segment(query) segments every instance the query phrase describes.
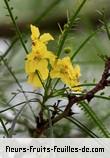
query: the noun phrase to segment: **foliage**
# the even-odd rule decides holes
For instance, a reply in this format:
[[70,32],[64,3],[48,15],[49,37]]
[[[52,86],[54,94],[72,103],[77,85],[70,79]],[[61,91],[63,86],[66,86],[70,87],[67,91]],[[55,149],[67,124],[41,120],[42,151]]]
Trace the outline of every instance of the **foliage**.
[[[0,78],[0,103],[1,107],[0,112],[0,121],[1,125],[0,132],[2,137],[19,137],[19,134],[33,137],[63,137],[67,136],[71,137],[71,132],[74,132],[76,127],[77,132],[76,137],[110,137],[109,126],[108,128],[107,122],[109,119],[109,114],[108,107],[104,109],[110,98],[105,88],[109,89],[110,81],[110,59],[105,52],[106,49],[102,48],[102,45],[98,43],[98,34],[101,33],[106,34],[110,41],[110,34],[104,11],[100,12],[101,20],[101,27],[91,33],[82,39],[82,34],[77,37],[77,34],[73,30],[75,26],[79,21],[78,16],[81,10],[84,6],[87,0],[82,0],[71,16],[68,12],[67,22],[63,28],[59,25],[60,30],[61,32],[58,39],[54,53],[49,51],[47,48],[47,42],[54,39],[49,33],[40,36],[38,28],[31,25],[32,37],[32,52],[29,53],[31,49],[30,42],[26,43],[25,40],[30,34],[28,29],[22,34],[17,23],[17,17],[14,13],[14,9],[9,0],[4,0],[9,16],[13,23],[13,26],[15,30],[15,34],[7,51],[2,55],[0,55],[0,67],[1,71]],[[89,59],[98,59],[101,64],[103,61],[103,66],[98,76],[93,72],[97,79],[83,81],[85,74],[81,70],[82,77],[79,84],[79,78],[80,74],[79,67],[73,65],[72,62],[76,62],[80,65],[81,69],[85,66],[83,61],[77,62],[78,58],[85,59],[86,62],[91,63],[91,67],[96,69],[97,65],[94,64],[95,60],[88,61],[87,54],[82,54],[82,52],[88,52]],[[35,23],[39,24],[41,20],[44,19],[53,8],[61,2],[58,0],[54,0],[54,2],[49,5],[36,20]],[[24,53],[22,63],[17,68],[13,67],[13,63],[20,52]],[[26,72],[28,76],[28,80],[36,87],[35,89],[30,86],[28,91],[28,83],[25,83],[27,79],[25,74],[23,62],[26,63]],[[78,107],[84,112],[82,115],[81,110],[78,114],[73,110],[75,110],[74,106]],[[98,55],[96,54],[89,54],[94,50],[104,53]],[[71,43],[76,42],[76,49],[69,45],[71,40]],[[38,59],[38,53],[36,56],[36,52],[40,52],[40,62]],[[100,99],[104,100],[104,106],[100,104]],[[74,34],[74,40],[69,38]],[[50,47],[55,47],[52,41]],[[86,69],[91,75],[91,69]],[[95,49],[89,47],[94,44]],[[12,86],[16,90],[11,91]],[[23,49],[19,48],[20,43]],[[69,69],[64,69],[65,65]],[[36,28],[38,33],[36,36]],[[63,68],[63,71],[58,71]],[[35,80],[32,80],[34,76]],[[63,83],[60,83],[62,79]],[[41,89],[37,88],[41,86]],[[55,65],[55,61],[57,61]]]

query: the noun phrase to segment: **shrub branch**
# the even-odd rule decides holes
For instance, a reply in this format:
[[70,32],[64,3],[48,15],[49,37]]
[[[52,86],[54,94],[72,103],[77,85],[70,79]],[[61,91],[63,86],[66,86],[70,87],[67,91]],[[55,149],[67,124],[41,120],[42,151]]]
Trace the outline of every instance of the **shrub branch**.
[[[55,107],[54,112],[54,113],[59,115],[56,115],[52,116],[51,121],[53,126],[56,122],[57,122],[64,118],[69,117],[67,116],[72,116],[73,114],[72,110],[71,109],[73,105],[77,103],[77,104],[81,102],[81,101],[85,101],[90,102],[95,96],[95,94],[101,90],[106,89],[104,88],[110,85],[110,78],[109,80],[110,74],[110,57],[106,57],[105,62],[105,67],[100,80],[99,81],[95,86],[95,87],[91,89],[91,90],[86,93],[79,96],[76,94],[72,95],[74,94],[70,94],[66,97],[68,97],[68,103],[65,107],[64,111],[60,113],[58,114],[57,108],[58,107]],[[37,129],[36,127],[37,136],[40,136],[49,126],[49,120],[47,119],[48,120],[43,120],[39,125],[39,122],[37,122]]]

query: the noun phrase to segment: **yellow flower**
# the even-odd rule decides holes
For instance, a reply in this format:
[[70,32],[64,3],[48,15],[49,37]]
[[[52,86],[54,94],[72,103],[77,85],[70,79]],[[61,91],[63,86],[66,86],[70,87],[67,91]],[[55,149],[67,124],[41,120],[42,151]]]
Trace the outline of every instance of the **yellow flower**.
[[59,78],[72,89],[76,91],[80,91],[81,89],[81,87],[77,87],[79,84],[80,71],[80,67],[78,65],[74,66],[72,64],[69,57],[66,57],[62,59],[57,59],[53,52],[49,51],[48,52],[47,45],[48,41],[53,40],[53,38],[49,33],[45,33],[42,35],[40,35],[40,31],[39,31],[38,27],[31,25],[31,31],[32,47],[32,51],[27,55],[25,65],[25,70],[28,76],[28,83],[32,84],[35,87],[41,87],[43,86],[42,83],[43,82],[48,78],[49,72],[49,64],[51,65],[52,69],[50,72],[50,77],[53,78]]
[[41,52],[37,53],[31,52],[33,53],[31,53],[27,55],[27,59],[25,65],[25,70],[28,75],[28,82],[32,84],[36,87],[42,87],[41,81],[40,81],[38,76],[36,72],[36,71],[38,72],[40,76],[42,81],[46,80],[48,76],[49,71],[48,68],[48,61],[44,58],[42,53]]
[[[44,70],[46,72],[48,72],[48,67],[47,69],[48,65],[48,62],[46,58],[45,57],[45,53],[47,52],[43,51],[42,52],[42,47],[41,50],[39,48],[38,51],[29,53],[27,56],[25,64],[25,70],[27,74],[29,74],[35,72],[37,70],[41,73],[39,74],[44,74]],[[47,75],[45,76],[48,76],[48,73],[46,73]]]
[[55,64],[54,64],[53,68],[50,73],[51,78],[59,78],[66,84],[74,90],[76,91],[78,90],[79,92],[81,88],[79,87],[75,87],[73,86],[78,86],[79,84],[80,68],[77,64],[77,66],[73,66],[71,62],[69,57],[63,57],[65,58],[56,60]]
[[[29,74],[28,79],[28,83],[34,86],[34,87],[38,87],[39,88],[43,86],[36,72]],[[40,77],[41,77],[41,76],[40,75]]]
[[46,57],[45,57],[49,62],[51,65],[52,66],[53,66],[56,60],[57,56],[55,55],[50,51],[49,50],[46,54]]
[[27,74],[29,74],[35,72],[37,69],[40,73],[41,74],[46,74],[47,78],[48,76],[48,60],[52,66],[55,61],[56,57],[52,52],[51,52],[47,50],[43,49],[42,45],[40,45],[35,49],[37,50],[33,51],[27,55],[25,65],[25,70]]
[[36,46],[37,42],[40,42],[46,44],[49,42],[47,41],[53,40],[55,39],[51,36],[52,35],[48,33],[44,33],[44,34],[40,36],[40,32],[38,28],[38,27],[31,25],[31,31],[32,35],[31,36],[32,41]]
[[28,82],[32,84],[33,84],[36,88],[38,84],[38,87],[42,87],[41,81],[40,81],[38,76],[36,72],[36,71],[38,72],[41,79],[43,81],[47,79],[49,73],[48,66],[49,62],[52,66],[54,62],[56,58],[56,57],[52,52],[47,50],[46,44],[49,40],[53,40],[53,38],[50,34],[46,33],[40,36],[40,33],[38,28],[32,25],[31,24],[31,29],[32,33],[31,37],[34,43],[34,45],[32,47],[32,51],[27,55],[25,65],[25,70],[28,75]]

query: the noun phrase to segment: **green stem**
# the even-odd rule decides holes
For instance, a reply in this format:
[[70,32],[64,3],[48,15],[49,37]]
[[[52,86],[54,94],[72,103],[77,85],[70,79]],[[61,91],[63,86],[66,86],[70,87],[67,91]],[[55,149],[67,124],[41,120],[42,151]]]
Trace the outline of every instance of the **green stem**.
[[36,69],[36,73],[45,91],[45,87],[43,82],[40,76],[38,71]]
[[3,55],[3,57],[6,57],[15,44],[18,40],[18,38],[15,38],[12,42],[8,49],[6,51]]
[[106,20],[105,13],[103,11],[103,18],[104,24],[107,34],[109,41],[110,39],[110,33]]
[[58,58],[61,54],[62,49],[66,39],[68,35],[69,30],[71,29],[77,16],[82,8],[86,2],[88,0],[83,0],[82,2],[76,11],[72,16],[67,23],[65,28],[64,29],[61,37],[59,43],[58,51],[57,52],[57,53]]
[[59,79],[58,78],[54,85],[52,89],[50,94],[52,95],[54,90],[59,82],[61,80]]
[[96,31],[94,32],[87,37],[81,44],[78,48],[74,53],[71,58],[72,61],[74,58],[78,53],[85,45],[97,32]]
[[9,136],[8,130],[7,130],[5,125],[2,119],[0,117],[0,121],[2,125],[7,137]]
[[[5,60],[2,56],[0,56],[2,61],[3,61],[3,62],[7,69],[14,79],[16,83],[21,90],[22,92],[23,90],[23,89],[21,85],[13,72]],[[28,98],[26,94],[24,93],[23,92],[24,97],[30,108],[30,109],[34,116],[35,116],[34,112],[30,104],[29,102],[28,104]]]
[[49,126],[49,138],[53,138],[54,137],[53,134],[53,129],[51,117],[51,113],[49,109],[49,107],[47,107],[48,114]]
[[27,103],[26,102],[18,112],[12,122],[11,129],[10,127],[8,138],[12,138],[14,132],[15,126],[19,116],[20,116],[25,107],[26,107]]
[[98,136],[94,133],[86,126],[76,119],[77,118],[71,117],[66,117],[66,119],[67,119],[73,123],[78,127],[84,132],[93,138],[98,138]]
[[24,49],[26,53],[27,55],[28,53],[28,51],[26,47],[22,38],[22,36],[17,24],[12,12],[12,11],[9,5],[7,0],[4,0],[5,3],[8,11],[11,19],[14,25],[19,38]]
[[[67,23],[65,28],[64,29],[59,42],[59,48],[58,46],[57,56],[59,57],[61,54],[61,52],[63,48],[63,46],[68,35],[68,33],[72,26],[78,14],[82,8],[84,4],[85,4],[87,0],[83,0],[82,2],[76,11]],[[59,81],[59,79],[58,79],[55,84],[54,87],[55,88]]]
[[[27,103],[26,101],[24,101],[22,102],[17,104],[10,107],[10,106],[9,104],[9,108],[3,109],[5,110],[1,110],[0,113],[3,113],[9,110],[21,105]],[[37,102],[41,104],[39,100],[28,100],[28,102],[33,102]]]
[[101,121],[97,115],[87,103],[83,101],[84,102],[80,102],[80,106],[81,106],[85,113],[86,115],[87,113],[87,116],[91,118],[100,130],[103,135],[107,138],[110,138],[110,134],[108,130],[106,128],[102,121]]

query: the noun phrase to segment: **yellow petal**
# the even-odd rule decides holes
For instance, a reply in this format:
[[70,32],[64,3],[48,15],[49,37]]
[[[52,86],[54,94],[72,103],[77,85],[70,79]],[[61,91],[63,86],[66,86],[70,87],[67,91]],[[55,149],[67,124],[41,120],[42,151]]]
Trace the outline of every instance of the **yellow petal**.
[[59,64],[59,61],[61,61],[59,58],[58,60],[56,59],[54,64],[52,65],[52,69],[50,73],[50,77],[53,78],[60,78],[61,76],[60,70],[61,68]]
[[28,74],[32,73],[36,71],[36,65],[37,65],[36,61],[32,60],[30,61],[26,61],[25,66],[25,70],[27,74]]
[[60,78],[61,76],[60,72],[58,70],[52,69],[50,73],[50,77],[53,78]]
[[31,37],[32,41],[34,41],[38,39],[40,35],[40,31],[39,31],[38,27],[37,27],[33,25],[31,25],[31,34],[32,32]]
[[54,52],[48,51],[47,50],[46,56],[47,60],[48,58],[50,63],[52,67],[53,65],[54,64],[57,57],[52,53]]
[[26,59],[29,60],[33,60],[34,56],[33,52],[29,52],[31,53],[27,54]]
[[66,75],[62,74],[61,76],[61,80],[66,84],[69,86],[70,86],[70,81]]
[[65,58],[56,60],[55,65],[54,63],[53,68],[50,73],[51,78],[60,78],[62,81],[63,82],[71,88],[73,88],[74,87],[74,88],[75,92],[77,90],[81,90],[81,87],[75,87],[73,86],[75,86],[79,85],[79,81],[77,80],[79,80],[80,72],[80,67],[78,65],[74,66],[73,66],[69,57],[63,57]]
[[81,76],[80,72],[80,68],[79,65],[77,65],[75,66],[75,70],[78,78],[79,77]]
[[42,53],[47,51],[47,48],[45,44],[40,42],[38,42],[36,46],[37,52],[41,52]]
[[48,70],[48,61],[44,59],[42,59],[37,65],[37,69],[40,74],[40,75],[44,81],[45,80],[46,80],[48,76],[49,71]]
[[51,40],[55,40],[54,39],[49,33],[44,33],[44,34],[40,36],[40,41],[44,43],[46,43]]
[[37,74],[35,73],[33,73],[29,75],[28,78],[28,83],[29,83],[35,87],[42,87],[42,84]]
[[33,46],[32,47],[32,52],[36,54],[40,54],[38,53],[42,54],[43,59],[44,58],[44,54],[47,52],[47,48],[45,44],[38,41],[37,41],[35,45]]

